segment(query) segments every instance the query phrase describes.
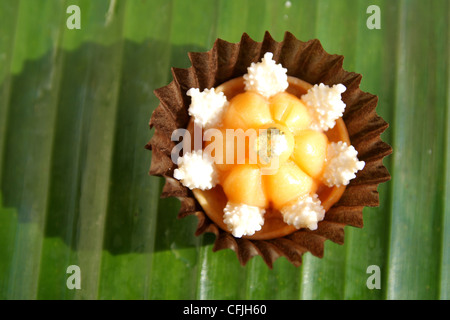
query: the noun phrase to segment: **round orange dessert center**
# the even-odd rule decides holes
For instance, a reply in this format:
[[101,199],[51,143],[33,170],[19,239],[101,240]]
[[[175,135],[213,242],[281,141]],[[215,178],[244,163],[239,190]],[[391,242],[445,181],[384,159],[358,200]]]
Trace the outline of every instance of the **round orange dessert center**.
[[[347,132],[342,120],[338,119],[335,127],[324,133],[310,129],[312,118],[307,106],[300,98],[312,85],[289,76],[289,87],[286,91],[267,98],[255,92],[245,91],[242,78],[231,80],[216,88],[227,96],[229,103],[217,128],[223,135],[223,146],[214,152],[220,163],[216,164],[219,171],[219,185],[208,191],[194,190],[196,196],[210,218],[223,229],[228,230],[223,221],[223,209],[227,202],[257,207],[265,210],[264,223],[261,230],[250,236],[244,236],[253,239],[269,239],[286,235],[295,231],[295,226],[285,224],[280,210],[303,197],[318,195],[324,209],[328,210],[341,196],[346,187],[327,187],[321,181],[327,158],[327,149],[330,143],[336,141],[349,141]],[[205,150],[210,147],[211,142],[205,142]],[[245,145],[245,152],[238,150]]]
[[245,151],[239,153],[247,158],[238,157],[233,159],[241,159],[241,161],[225,168],[226,173],[222,175],[221,184],[227,197],[230,202],[260,207],[265,210],[269,207],[279,210],[299,198],[316,192],[319,182],[314,179],[319,179],[323,170],[328,143],[326,135],[320,132],[309,130],[311,119],[308,109],[297,96],[284,92],[278,93],[268,99],[255,92],[247,91],[236,95],[230,100],[230,104],[223,117],[223,126],[225,130],[245,130],[245,134],[236,135],[237,138],[249,138],[245,142],[233,141],[227,147],[226,153],[235,152],[238,145],[246,147]]

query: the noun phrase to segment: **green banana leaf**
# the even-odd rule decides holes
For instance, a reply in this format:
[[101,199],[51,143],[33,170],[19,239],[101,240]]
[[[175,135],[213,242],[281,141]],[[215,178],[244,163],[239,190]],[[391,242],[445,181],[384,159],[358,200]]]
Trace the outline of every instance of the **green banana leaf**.
[[[450,299],[450,2],[446,0],[372,0],[246,0],[0,0],[0,299]],[[278,259],[270,270],[258,256],[242,267],[232,250],[212,251],[214,234],[195,236],[196,217],[176,219],[180,204],[176,198],[160,199],[163,179],[148,175],[152,153],[143,148],[152,136],[147,123],[158,102],[152,91],[171,82],[170,67],[189,68],[188,51],[209,51],[216,38],[238,43],[243,32],[259,42],[267,30],[280,42],[287,30],[301,40],[319,39],[327,52],[344,55],[344,69],[362,74],[361,89],[379,96],[377,111],[391,126],[381,137],[393,147],[393,154],[383,161],[393,179],[379,186],[380,207],[364,208],[364,228],[346,227],[343,246],[326,240],[324,257],[320,259],[306,253],[301,267],[294,267],[284,258]],[[79,289],[70,287],[68,266],[78,265],[81,277]],[[80,28],[69,28],[74,12],[67,9],[76,4],[80,10]],[[379,283],[375,288],[370,285],[373,265],[379,273]]]

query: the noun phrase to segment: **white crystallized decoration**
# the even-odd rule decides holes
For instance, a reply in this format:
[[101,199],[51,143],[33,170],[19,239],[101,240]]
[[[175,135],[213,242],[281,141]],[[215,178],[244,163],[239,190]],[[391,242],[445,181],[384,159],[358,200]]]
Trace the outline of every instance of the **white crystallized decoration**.
[[261,230],[261,228],[264,223],[264,218],[265,210],[258,207],[244,204],[236,204],[228,202],[224,210],[224,222],[228,228],[235,237],[239,238],[243,236],[248,236],[252,235],[257,231]]
[[357,176],[354,174],[358,171],[363,169],[365,165],[365,161],[359,161],[357,157],[358,152],[356,150],[352,145],[348,146],[346,142],[339,141],[330,143],[327,150],[327,158],[322,180],[328,187],[346,185]]
[[174,169],[174,178],[178,179],[182,184],[190,189],[196,189],[207,190],[212,188],[218,183],[218,176],[212,159],[209,155],[203,154],[202,149],[197,151],[189,152],[178,158],[178,169]]
[[280,92],[285,91],[289,85],[287,75],[287,69],[283,68],[281,64],[277,64],[273,59],[273,53],[267,52],[262,59],[262,61],[257,63],[251,63],[251,66],[247,68],[248,73],[244,75],[245,90],[250,91],[255,91],[267,98]]
[[309,89],[307,93],[301,97],[309,107],[313,120],[310,128],[317,131],[327,131],[335,126],[335,121],[342,116],[346,106],[341,97],[341,93],[346,92],[346,87],[342,84],[338,84],[331,87],[322,83],[318,84]]
[[210,89],[204,89],[201,93],[198,88],[190,88],[186,94],[191,97],[191,103],[189,109],[188,108],[189,115],[194,117],[194,122],[202,127],[211,127],[217,124],[220,120],[223,112],[228,103],[227,99],[223,92],[216,92],[214,88]]
[[269,141],[268,135],[267,131],[258,137],[255,142],[255,149],[258,150],[259,155],[263,157],[267,157],[280,156],[284,151],[288,149],[288,143],[286,137],[282,134],[272,134]]
[[[322,83],[315,85],[301,98],[307,105],[313,119],[310,129],[321,131],[326,131],[334,127],[337,119],[342,116],[346,106],[341,97],[341,93],[345,92],[346,88],[342,83],[330,87]],[[251,64],[247,69],[248,73],[243,76],[246,91],[255,91],[267,98],[286,90],[289,86],[287,74],[287,70],[280,64],[275,63],[272,52],[266,52],[261,62]],[[345,142],[333,142],[328,146],[326,162],[322,179],[323,183],[329,187],[347,185],[351,179],[356,177],[355,173],[363,168],[365,163],[357,159],[357,152],[352,145],[348,146]],[[218,173],[211,158],[200,150],[186,153],[178,159],[178,168],[174,170],[174,178],[178,179],[182,184],[190,189],[196,189],[207,190],[213,188],[218,182]],[[214,88],[206,89],[201,92],[198,88],[192,88],[187,91],[187,95],[191,97],[191,102],[188,112],[196,124],[204,128],[209,128],[220,125],[222,115],[229,103],[223,92],[216,92]],[[234,237],[250,236],[261,229],[264,224],[265,209],[253,206],[228,202],[224,210],[223,220]],[[317,194],[304,196],[285,206],[281,211],[284,222],[298,229],[303,228],[314,230],[318,228],[318,222],[324,219],[325,213]],[[287,142],[284,136],[275,135],[272,139],[271,144],[272,152],[277,155],[281,154],[287,147]]]
[[325,211],[321,204],[317,194],[314,194],[312,197],[310,196],[303,197],[299,199],[293,204],[282,208],[281,212],[285,223],[292,225],[298,229],[303,228],[307,228],[311,230],[316,230],[318,226],[318,222],[322,220],[325,215]]
[[276,156],[280,156],[284,151],[288,149],[288,143],[286,137],[283,135],[285,134],[276,134],[271,136],[271,152]]

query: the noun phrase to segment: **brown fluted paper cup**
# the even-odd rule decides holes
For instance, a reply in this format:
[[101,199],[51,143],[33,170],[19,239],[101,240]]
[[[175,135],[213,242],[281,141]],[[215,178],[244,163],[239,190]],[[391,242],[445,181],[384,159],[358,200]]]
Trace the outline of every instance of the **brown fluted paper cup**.
[[[235,251],[241,264],[245,265],[252,256],[260,255],[270,268],[277,257],[284,256],[295,266],[301,265],[303,252],[309,252],[318,257],[323,257],[324,241],[328,239],[339,244],[344,243],[344,229],[346,225],[357,227],[363,227],[363,208],[367,206],[379,206],[379,199],[377,188],[380,183],[390,180],[390,175],[382,162],[384,157],[392,153],[392,148],[380,139],[380,135],[389,125],[376,114],[377,96],[359,90],[361,74],[345,71],[342,67],[344,56],[327,54],[317,39],[304,42],[297,39],[287,31],[282,42],[276,42],[267,31],[262,42],[256,42],[244,33],[239,43],[230,43],[218,38],[210,51],[201,53],[193,52],[188,53],[192,66],[186,69],[172,68],[173,81],[165,86],[154,91],[160,103],[150,118],[150,127],[155,129],[153,136],[146,148],[152,151],[150,174],[163,177],[165,181],[161,197],[176,197],[182,202],[178,217],[182,218],[193,214],[199,219],[195,235],[211,232],[216,235],[213,251],[229,248]],[[342,95],[342,100],[347,104],[343,117],[350,141],[358,152],[358,158],[365,162],[365,166],[346,187],[339,201],[330,208],[316,230],[300,229],[281,237],[269,239],[236,238],[213,222],[208,216],[193,192],[173,178],[173,171],[177,166],[171,161],[171,152],[176,143],[171,140],[172,132],[179,128],[187,128],[190,120],[188,113],[191,98],[185,94],[191,88],[205,89],[218,86],[226,81],[243,76],[252,62],[259,62],[266,52],[272,52],[274,60],[288,70],[287,74],[312,84],[323,83],[330,86],[341,82],[347,89]]]

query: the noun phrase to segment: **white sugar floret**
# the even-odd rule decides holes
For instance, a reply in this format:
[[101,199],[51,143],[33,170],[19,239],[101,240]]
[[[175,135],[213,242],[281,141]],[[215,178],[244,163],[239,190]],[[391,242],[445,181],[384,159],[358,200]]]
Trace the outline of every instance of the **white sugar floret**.
[[289,148],[287,139],[284,134],[280,134],[272,133],[269,140],[268,134],[269,134],[266,130],[265,134],[261,134],[256,141],[256,148],[261,156],[266,157],[270,157],[279,156],[285,151]]
[[287,69],[280,64],[278,64],[272,59],[274,54],[270,52],[266,52],[260,63],[252,63],[247,69],[247,74],[244,75],[245,90],[250,91],[255,91],[267,98],[278,93],[286,90],[288,86]]
[[311,230],[317,229],[319,221],[323,220],[325,215],[325,211],[321,204],[321,202],[316,193],[312,197],[310,196],[303,197],[299,199],[293,204],[284,207],[280,210],[282,214],[285,223],[293,226],[298,229],[303,228],[307,228]]
[[271,136],[271,150],[274,155],[277,156],[281,155],[281,154],[289,148],[287,140],[284,134],[276,134]]
[[200,150],[198,151],[188,152],[178,159],[178,168],[174,170],[174,178],[178,179],[182,184],[190,189],[198,189],[205,190],[210,189],[218,183],[218,179],[213,160],[209,155],[205,154]]
[[335,126],[335,121],[343,115],[346,105],[341,98],[341,93],[346,92],[346,87],[342,84],[338,84],[331,87],[322,83],[318,85],[317,84],[310,88],[306,94],[302,96],[302,99],[309,107],[313,120],[311,125],[311,129],[319,131],[327,131]]
[[335,186],[347,185],[350,181],[356,177],[356,172],[363,169],[365,165],[365,161],[359,161],[357,157],[358,152],[356,150],[352,145],[348,146],[346,142],[338,141],[340,142],[333,142],[328,146],[327,157],[322,180],[328,187]]
[[244,204],[237,204],[228,202],[224,209],[224,213],[223,220],[226,225],[233,235],[238,238],[248,235],[249,236],[260,230],[264,223],[264,218],[265,210],[261,208]]
[[198,88],[190,88],[186,94],[191,97],[191,103],[189,109],[188,108],[189,115],[194,117],[194,122],[199,125],[203,127],[211,127],[215,125],[220,122],[222,114],[225,108],[228,104],[227,99],[223,92],[216,92],[214,88],[210,89],[205,89],[201,92]]

